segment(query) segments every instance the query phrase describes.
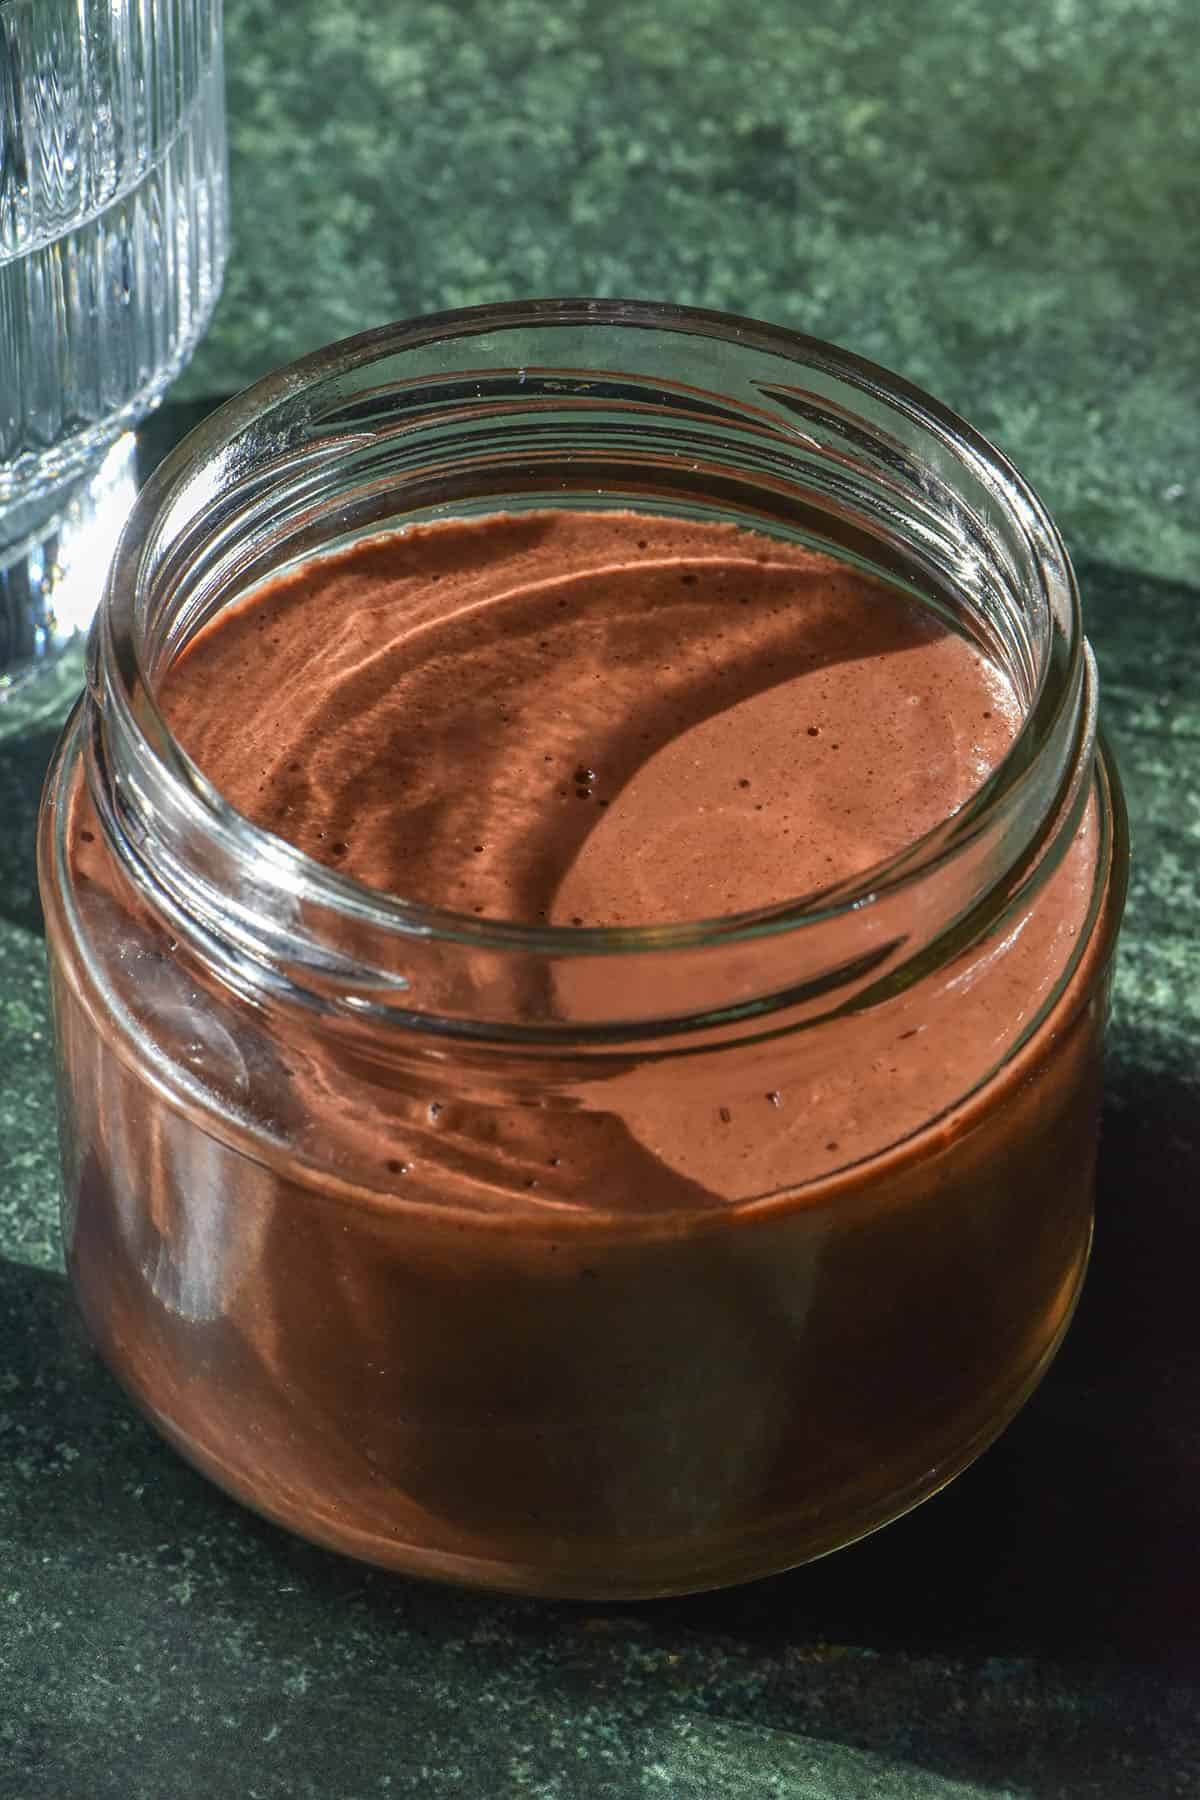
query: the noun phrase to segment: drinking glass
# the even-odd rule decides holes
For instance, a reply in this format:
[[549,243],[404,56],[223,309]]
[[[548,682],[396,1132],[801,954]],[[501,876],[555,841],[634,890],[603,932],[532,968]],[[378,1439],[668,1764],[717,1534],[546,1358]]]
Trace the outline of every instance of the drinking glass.
[[161,397],[194,350],[219,294],[226,250],[226,165],[222,49],[222,0],[0,0],[0,703],[49,662],[90,620],[113,547],[135,492],[133,426]]

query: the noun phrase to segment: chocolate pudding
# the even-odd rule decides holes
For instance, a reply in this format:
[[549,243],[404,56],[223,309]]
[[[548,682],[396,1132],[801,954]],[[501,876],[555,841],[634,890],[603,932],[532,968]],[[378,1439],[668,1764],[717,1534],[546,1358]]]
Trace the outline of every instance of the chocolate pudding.
[[[76,762],[60,787],[73,934],[103,946],[106,985],[61,946],[53,973],[66,1111],[68,1254],[86,1320],[111,1366],[173,1441],[228,1489],[308,1536],[397,1568],[552,1594],[637,1595],[710,1585],[776,1569],[850,1541],[941,1485],[995,1434],[1036,1381],[1065,1329],[1086,1261],[1112,899],[1095,798],[1056,865],[984,919],[969,911],[918,980],[881,958],[827,1007],[759,997],[688,1039],[639,1026],[599,1050],[401,1023],[382,1041],[347,1011],[330,1020],[257,986],[253,968],[221,977],[146,901],[108,841]],[[564,510],[420,526],[290,570],[216,615],[155,678],[161,716],[209,781],[244,818],[358,884],[469,920],[577,930],[579,951],[522,961],[505,998],[546,1029],[647,1016],[636,957],[587,934],[709,920],[839,893],[961,811],[1013,744],[1024,710],[1009,680],[943,613],[861,570],[732,526],[626,513]],[[462,941],[455,981],[492,1017],[473,927],[425,925]],[[909,924],[920,932],[924,890],[912,884]]]
[[1010,745],[1021,717],[1011,686],[967,642],[899,592],[800,548],[727,527],[618,513],[561,513],[498,517],[416,529],[288,574],[205,628],[171,667],[157,698],[175,735],[233,807],[317,859],[369,885],[420,903],[534,923],[649,926],[778,905],[854,876],[910,844],[964,804]]

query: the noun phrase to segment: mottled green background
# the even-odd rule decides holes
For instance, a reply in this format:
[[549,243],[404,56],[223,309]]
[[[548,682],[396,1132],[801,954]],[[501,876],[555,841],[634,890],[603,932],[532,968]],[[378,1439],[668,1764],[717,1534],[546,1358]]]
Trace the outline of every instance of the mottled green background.
[[188,393],[222,392],[331,339],[411,313],[529,295],[580,293],[658,298],[737,310],[829,338],[895,368],[959,409],[1026,468],[1082,551],[1162,575],[1189,577],[1200,540],[1197,313],[1200,260],[1200,20],[1192,0],[677,0],[559,0],[272,4],[272,0],[230,0],[228,61],[236,250],[221,311],[186,383]]
[[147,458],[191,417],[178,399],[216,397],[328,339],[416,311],[538,293],[641,295],[734,308],[833,338],[924,383],[993,435],[1044,491],[1075,552],[1134,820],[1136,856],[1117,990],[1099,1179],[1097,1253],[1079,1318],[1048,1380],[1000,1444],[943,1496],[874,1540],[814,1568],[729,1594],[636,1608],[549,1606],[437,1590],[342,1563],[250,1518],[191,1473],[135,1416],[79,1339],[60,1274],[43,948],[30,857],[36,793],[64,702],[51,693],[40,717],[0,718],[0,1795],[5,1800],[377,1800],[1159,1800],[1200,1796],[1200,1342],[1194,1322],[1200,1244],[1200,654],[1198,57],[1196,0],[809,0],[421,3],[227,0],[235,251],[214,329],[147,441]]

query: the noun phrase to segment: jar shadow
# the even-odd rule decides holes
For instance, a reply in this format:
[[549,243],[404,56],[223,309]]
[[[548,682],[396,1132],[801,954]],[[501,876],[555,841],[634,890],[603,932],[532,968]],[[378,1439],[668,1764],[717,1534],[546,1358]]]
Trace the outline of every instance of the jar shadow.
[[0,917],[38,935],[44,930],[36,876],[36,822],[42,784],[58,738],[58,724],[26,733],[19,730],[0,740]]
[[1196,1652],[1194,1588],[1180,1575],[1192,1566],[1200,1497],[1200,1368],[1194,1352],[1194,1272],[1200,1261],[1200,1087],[1129,1067],[1111,1072],[1101,1137],[1093,1258],[1077,1316],[1057,1361],[1023,1412],[985,1456],[942,1494],[884,1531],[825,1561],[741,1589],[665,1602],[656,1613],[659,1622],[776,1642],[806,1638],[915,1651],[1158,1659]]

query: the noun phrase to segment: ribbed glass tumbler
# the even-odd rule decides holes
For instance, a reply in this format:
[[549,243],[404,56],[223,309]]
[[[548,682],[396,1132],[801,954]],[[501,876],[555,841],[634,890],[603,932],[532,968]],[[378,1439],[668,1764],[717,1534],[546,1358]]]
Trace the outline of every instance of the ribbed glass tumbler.
[[155,405],[191,355],[220,291],[226,248],[226,164],[222,52],[222,0],[0,0],[0,704],[88,623],[134,490],[132,426]]

